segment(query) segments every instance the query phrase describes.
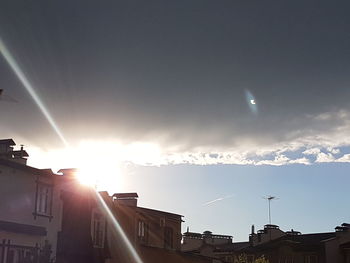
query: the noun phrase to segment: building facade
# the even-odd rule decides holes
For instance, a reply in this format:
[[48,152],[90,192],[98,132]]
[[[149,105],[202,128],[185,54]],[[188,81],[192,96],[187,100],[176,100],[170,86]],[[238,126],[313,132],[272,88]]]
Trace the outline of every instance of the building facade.
[[[61,262],[67,263],[88,262],[86,254],[93,255],[94,248],[91,224],[94,209],[98,208],[90,190],[81,186],[74,177],[66,174],[56,174],[48,169],[39,169],[26,165],[28,154],[22,149],[14,150],[15,144],[12,139],[0,140],[0,259],[0,263],[36,263]],[[66,248],[74,246],[74,249],[70,251]],[[77,222],[73,227],[69,227],[73,222]]]
[[[135,252],[141,258],[144,263],[155,263],[159,262],[174,263],[188,263],[192,262],[205,263],[222,262],[220,261],[215,261],[211,258],[200,255],[194,255],[190,253],[185,253],[181,251],[181,242],[182,236],[181,231],[182,215],[167,212],[148,208],[140,207],[137,205],[138,195],[135,193],[121,193],[110,196],[106,192],[100,193],[104,201],[112,213],[115,220],[114,222],[108,222],[107,239],[109,249],[110,257],[109,261],[115,263],[130,263],[135,262],[134,257]],[[126,237],[135,251],[131,250],[126,244]],[[122,235],[118,229],[122,229],[123,233]],[[115,223],[116,221],[118,225],[116,228]]]

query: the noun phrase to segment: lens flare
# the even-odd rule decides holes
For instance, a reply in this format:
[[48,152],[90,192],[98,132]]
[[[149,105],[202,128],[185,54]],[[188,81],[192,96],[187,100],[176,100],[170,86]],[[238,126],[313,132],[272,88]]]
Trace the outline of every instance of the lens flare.
[[253,114],[257,114],[258,112],[258,106],[254,96],[253,95],[250,91],[246,90],[245,91],[245,95],[247,103],[250,109]]
[[109,208],[108,206],[98,192],[95,192],[98,200],[105,211],[108,217],[112,223],[114,227],[114,228],[122,238],[124,242],[127,247],[133,258],[136,263],[143,263],[143,262],[135,249],[130,241],[122,228],[119,223],[114,216],[112,212]]
[[23,85],[32,98],[39,108],[50,124],[54,130],[66,147],[68,146],[68,143],[57,125],[49,112],[44,104],[36,93],[33,87],[19,66],[14,58],[9,51],[4,43],[0,37],[0,52]]
[[[14,58],[9,51],[4,43],[0,37],[0,52],[16,75],[39,108],[50,124],[56,133],[67,148],[70,146],[67,141],[44,104],[36,93],[33,87],[19,66]],[[135,249],[127,237],[125,233],[109,208],[100,195],[96,191],[97,198],[100,202],[106,213],[110,219],[115,229],[119,234],[121,236],[127,247],[127,248],[134,259],[136,263],[143,263],[143,262]]]

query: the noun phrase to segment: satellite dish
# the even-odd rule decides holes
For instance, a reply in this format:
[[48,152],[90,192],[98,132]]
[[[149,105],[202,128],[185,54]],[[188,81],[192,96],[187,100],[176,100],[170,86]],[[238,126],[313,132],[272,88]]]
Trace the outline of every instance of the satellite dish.
[[16,103],[19,102],[10,96],[5,94],[4,95],[4,90],[2,89],[0,89],[0,102],[3,101],[12,102]]

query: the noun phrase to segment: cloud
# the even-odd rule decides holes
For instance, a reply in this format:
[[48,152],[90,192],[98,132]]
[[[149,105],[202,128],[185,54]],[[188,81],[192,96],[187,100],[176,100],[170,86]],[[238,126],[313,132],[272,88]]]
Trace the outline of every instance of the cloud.
[[[91,149],[110,148],[107,154],[115,154],[115,158],[120,162],[129,162],[140,165],[158,165],[181,164],[209,165],[222,164],[255,165],[271,165],[275,166],[301,164],[306,165],[317,163],[344,162],[350,162],[349,148],[350,144],[350,112],[344,110],[329,112],[313,116],[309,115],[304,117],[309,125],[301,126],[296,130],[287,131],[273,140],[267,137],[261,139],[240,134],[227,139],[225,146],[220,142],[215,144],[207,143],[203,137],[197,143],[183,144],[184,140],[177,138],[170,140],[163,140],[160,135],[156,139],[129,143],[106,141],[92,143]],[[46,151],[36,147],[32,147],[34,151],[30,160],[30,164],[37,165],[42,160],[47,160],[45,167],[49,167],[54,161],[48,162],[49,156],[56,160],[60,160],[60,164],[64,165],[65,156],[74,156],[74,154],[67,154],[61,149]]]
[[327,154],[322,152],[318,154],[317,153],[317,157],[315,162],[319,163],[334,162],[335,160],[334,156],[330,153]]
[[335,162],[342,162],[349,163],[350,161],[350,154],[346,154],[341,157],[335,160]]
[[322,151],[318,148],[310,148],[312,149],[308,149],[303,152],[304,155],[316,155],[320,153]]

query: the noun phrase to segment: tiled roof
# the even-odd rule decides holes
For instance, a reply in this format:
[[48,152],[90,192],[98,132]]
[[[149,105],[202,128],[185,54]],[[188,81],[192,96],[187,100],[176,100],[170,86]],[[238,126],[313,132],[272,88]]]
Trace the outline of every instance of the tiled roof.
[[0,142],[0,144],[6,144],[12,146],[16,145],[14,141],[11,139],[1,139]]
[[180,218],[184,216],[182,215],[181,215],[173,213],[163,211],[159,210],[152,209],[148,208],[141,207],[137,207],[137,210],[142,213],[143,212],[147,213],[151,213],[162,214],[174,217],[180,217]]

